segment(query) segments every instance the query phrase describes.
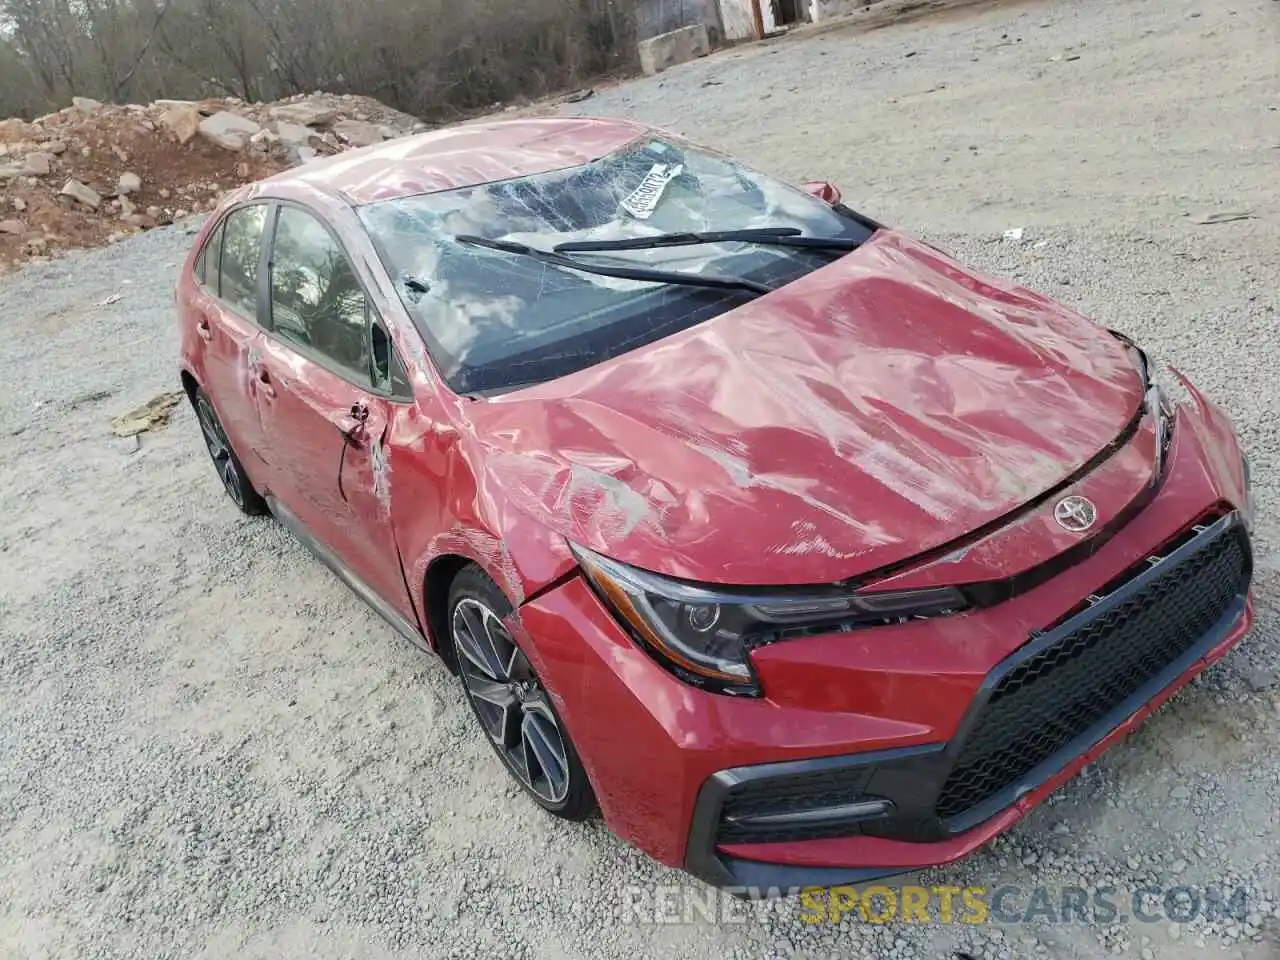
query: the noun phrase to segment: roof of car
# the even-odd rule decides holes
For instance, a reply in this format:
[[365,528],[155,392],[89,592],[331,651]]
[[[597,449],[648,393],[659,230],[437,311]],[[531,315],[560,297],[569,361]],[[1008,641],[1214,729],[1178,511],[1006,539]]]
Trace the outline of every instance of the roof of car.
[[343,195],[350,202],[357,205],[463,187],[576,166],[608,154],[642,134],[647,128],[625,120],[576,117],[521,119],[466,124],[407,137],[321,159],[271,177],[264,183],[277,186],[304,183]]

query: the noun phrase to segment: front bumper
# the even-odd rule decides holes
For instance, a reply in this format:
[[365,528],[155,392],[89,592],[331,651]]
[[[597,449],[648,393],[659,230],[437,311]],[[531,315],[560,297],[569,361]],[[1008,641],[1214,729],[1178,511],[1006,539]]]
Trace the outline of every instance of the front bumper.
[[[990,671],[950,743],[718,771],[701,788],[693,819],[685,867],[715,885],[762,889],[865,881],[957,859],[1005,829],[1229,649],[1247,632],[1252,616],[1247,592],[1251,567],[1248,540],[1238,513],[1196,530],[1179,547],[1092,606],[1025,645]],[[767,859],[784,843],[789,863],[768,864]],[[822,867],[831,860],[862,863],[858,870]]]
[[[1025,593],[992,607],[952,617],[779,643],[755,652],[766,699],[739,699],[700,692],[673,679],[632,643],[579,577],[521,607],[519,628],[529,634],[536,664],[581,755],[612,830],[658,859],[722,887],[780,888],[858,882],[947,862],[965,855],[1008,827],[1240,639],[1252,622],[1247,593],[1252,561],[1239,512],[1247,506],[1237,441],[1219,410],[1198,400],[1181,410],[1164,484],[1150,503],[1092,555]],[[1110,616],[1133,614],[1135,599],[1225,536],[1238,544],[1237,575],[1190,619],[1176,615],[1147,631],[1160,641],[1177,622],[1193,624],[1174,641],[1145,653],[1128,685],[1055,732],[1053,711],[1022,718],[1056,734],[1025,763],[1009,765],[999,758],[998,741],[982,725],[995,699],[1016,703],[1017,695],[1000,686]],[[773,783],[785,799],[788,778],[816,778],[830,780],[824,806],[889,801],[890,809],[868,820],[866,805],[839,811],[848,821],[835,829],[812,799],[793,806],[814,811],[808,836],[785,817],[789,804],[742,804],[743,784]],[[993,763],[995,780],[957,800],[953,774],[970,779]],[[1157,567],[1141,568],[1153,551],[1172,543]],[[1215,507],[1225,514],[1198,531],[1191,528]],[[1116,635],[1093,649],[1125,652]],[[1083,597],[1101,598],[1082,611]]]

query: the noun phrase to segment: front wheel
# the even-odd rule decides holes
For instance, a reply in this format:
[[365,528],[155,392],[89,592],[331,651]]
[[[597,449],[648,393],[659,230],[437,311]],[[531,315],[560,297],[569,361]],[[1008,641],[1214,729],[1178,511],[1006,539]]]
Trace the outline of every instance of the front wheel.
[[454,578],[449,601],[451,639],[467,698],[488,740],[513,777],[540,806],[558,817],[580,821],[591,815],[597,803],[577,753],[533,667],[502,621],[513,609],[496,585],[478,567],[470,566]]

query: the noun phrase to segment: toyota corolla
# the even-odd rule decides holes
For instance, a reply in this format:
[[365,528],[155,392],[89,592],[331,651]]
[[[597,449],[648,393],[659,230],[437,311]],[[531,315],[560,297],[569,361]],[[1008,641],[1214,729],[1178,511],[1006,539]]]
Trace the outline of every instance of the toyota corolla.
[[727,888],[828,885],[905,872],[959,858],[1009,826],[1242,638],[1251,623],[1250,470],[1226,415],[1185,380],[1123,337],[1036,293],[971,271],[943,252],[854,211],[829,182],[791,185],[668,133],[609,119],[536,119],[465,125],[316,161],[233,193],[208,220],[178,278],[182,378],[222,484],[241,511],[273,513],[400,633],[443,658],[463,687],[482,735],[535,803],[566,819],[600,813],[613,831],[659,860]]

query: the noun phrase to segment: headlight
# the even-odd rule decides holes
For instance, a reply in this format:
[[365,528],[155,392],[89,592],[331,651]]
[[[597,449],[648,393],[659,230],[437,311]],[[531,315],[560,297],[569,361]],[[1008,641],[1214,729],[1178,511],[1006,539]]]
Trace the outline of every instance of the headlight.
[[955,588],[856,594],[842,588],[803,588],[753,591],[696,585],[643,571],[574,545],[573,549],[590,583],[648,653],[686,682],[723,693],[760,695],[748,657],[752,649],[792,633],[824,629],[835,630],[953,612],[967,605],[964,596]]

